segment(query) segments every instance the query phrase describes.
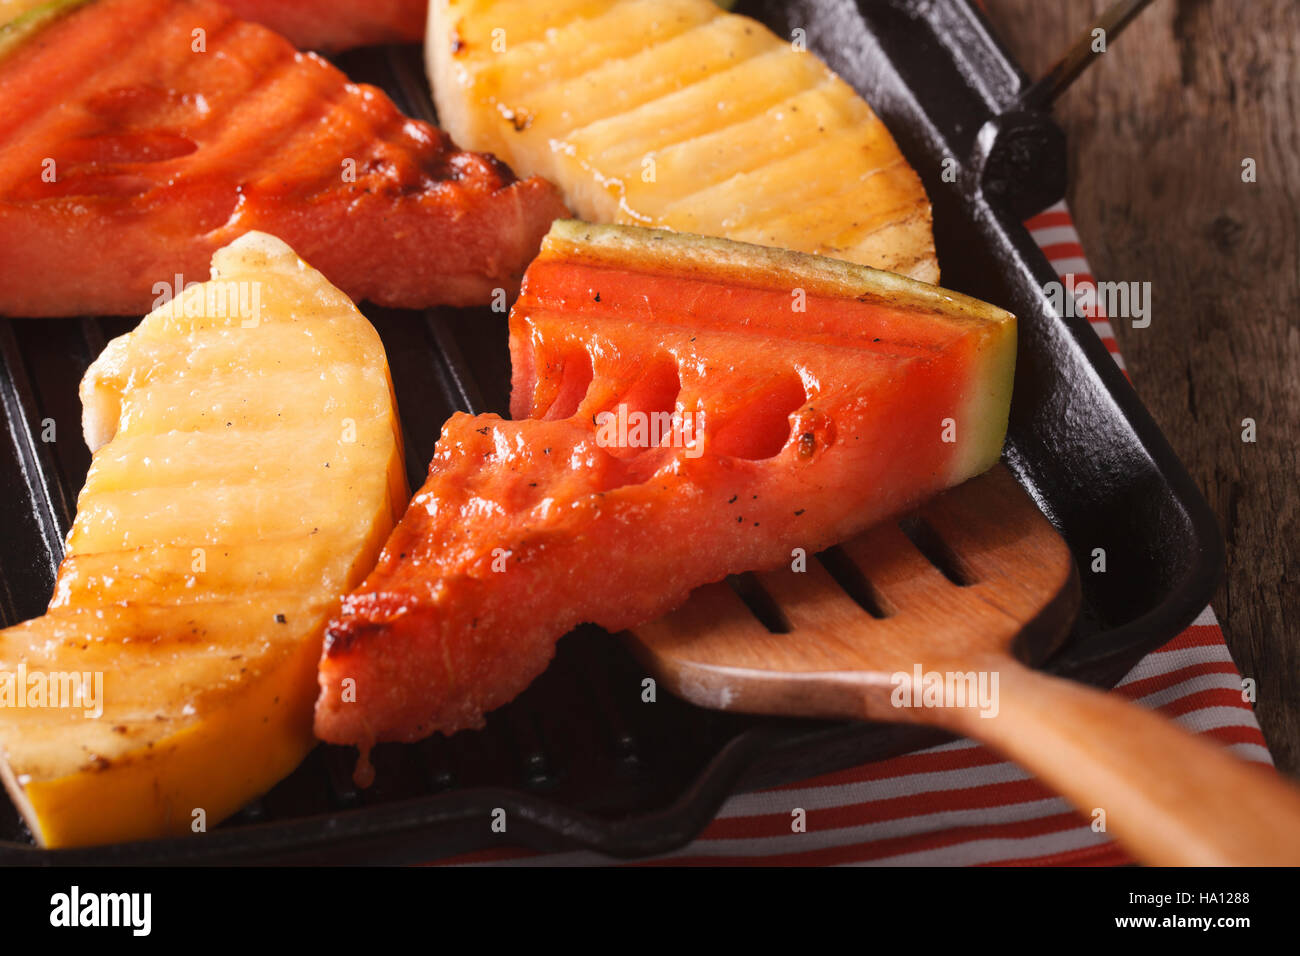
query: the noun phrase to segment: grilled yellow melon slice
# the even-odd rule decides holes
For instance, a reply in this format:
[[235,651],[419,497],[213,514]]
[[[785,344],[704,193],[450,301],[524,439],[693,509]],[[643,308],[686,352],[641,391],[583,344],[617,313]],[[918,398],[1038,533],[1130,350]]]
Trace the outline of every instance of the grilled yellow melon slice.
[[576,214],[590,221],[650,225],[823,254],[937,283],[930,208],[924,189],[884,125],[863,100],[820,61],[750,18],[728,14],[710,0],[431,0],[426,55],[440,121],[460,147],[493,152],[522,175],[542,175],[559,185]]
[[323,627],[341,597],[366,575],[407,500],[399,423],[383,348],[376,332],[347,298],[275,237],[251,232],[214,254],[211,282],[193,286],[108,345],[81,382],[85,436],[94,454],[48,613],[0,633],[0,774],[36,838],[47,847],[86,845],[190,832],[217,823],[288,774],[312,747],[312,718]]

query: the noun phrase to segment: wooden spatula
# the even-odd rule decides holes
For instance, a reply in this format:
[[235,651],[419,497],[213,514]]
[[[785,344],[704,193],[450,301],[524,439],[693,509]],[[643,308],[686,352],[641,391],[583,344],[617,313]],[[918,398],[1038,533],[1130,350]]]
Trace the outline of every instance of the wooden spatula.
[[[1112,834],[1137,859],[1160,865],[1300,864],[1300,794],[1270,770],[1240,761],[1224,748],[1194,737],[1153,713],[1116,696],[1032,670],[1016,657],[1042,657],[1068,629],[1079,604],[1078,574],[1066,545],[1007,470],[1000,466],[940,496],[909,519],[875,528],[830,552],[824,563],[809,555],[805,569],[748,575],[753,593],[721,583],[698,589],[685,606],[631,634],[633,648],[664,687],[699,706],[753,713],[922,723],[982,740],[1028,769]],[[933,675],[965,675],[940,686]]]

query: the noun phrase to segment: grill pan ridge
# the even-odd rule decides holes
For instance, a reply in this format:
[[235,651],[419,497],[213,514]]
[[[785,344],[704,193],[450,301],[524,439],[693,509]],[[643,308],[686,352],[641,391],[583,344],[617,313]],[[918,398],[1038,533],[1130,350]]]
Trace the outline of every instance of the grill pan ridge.
[[[1058,277],[1019,222],[1024,213],[1060,198],[1065,180],[1064,136],[1045,113],[1018,127],[1014,152],[1034,174],[999,175],[997,121],[1029,83],[968,0],[767,0],[738,6],[780,33],[803,28],[810,48],[873,103],[932,197],[943,284],[1009,309],[1020,317],[1020,349],[1005,460],[1066,539],[1083,568],[1094,547],[1107,549],[1109,573],[1083,576],[1083,614],[1046,669],[1110,687],[1144,654],[1178,633],[1204,608],[1223,570],[1223,542],[1209,507],[1085,319],[1055,316],[1043,288]],[[787,783],[939,742],[944,735],[921,728],[754,717],[701,710],[663,694],[654,704],[641,702],[642,669],[610,634],[585,626],[561,641],[554,664],[519,700],[489,715],[485,730],[375,749],[376,784],[361,792],[350,783],[354,751],[321,744],[293,774],[230,821],[201,836],[59,851],[37,849],[14,807],[0,798],[0,864],[396,863],[425,861],[509,842],[544,849],[594,848],[619,858],[666,852],[684,844],[707,825],[729,793]],[[9,625],[43,613],[90,456],[81,439],[77,382],[107,340],[136,324],[130,317],[0,321],[0,624]],[[397,392],[412,487],[419,487],[443,421],[454,410],[507,412],[510,372],[505,321],[487,308],[400,312],[364,304],[362,310],[382,334]],[[410,116],[434,119],[417,48],[383,48],[349,53],[337,62],[352,78],[384,88]],[[493,809],[507,810],[508,837],[491,832]],[[942,182],[939,172],[949,157],[957,161],[957,182]]]

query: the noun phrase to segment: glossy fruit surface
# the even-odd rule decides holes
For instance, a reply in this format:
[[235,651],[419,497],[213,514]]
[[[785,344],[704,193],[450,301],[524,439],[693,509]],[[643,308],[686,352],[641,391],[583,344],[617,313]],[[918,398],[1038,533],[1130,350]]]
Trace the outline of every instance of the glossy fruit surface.
[[145,314],[178,273],[185,282],[202,281],[214,252],[251,229],[278,235],[353,299],[397,307],[487,304],[499,287],[512,293],[553,218],[565,212],[556,188],[538,179],[518,181],[503,162],[457,149],[440,129],[404,116],[382,90],[355,83],[315,54],[302,53],[267,27],[237,19],[225,6],[205,0],[96,0],[54,17],[0,58],[0,315]]
[[365,745],[479,726],[484,712],[510,700],[544,669],[560,636],[582,621],[620,630],[664,613],[702,583],[790,561],[795,547],[812,554],[991,466],[999,456],[1007,422],[1016,344],[1014,316],[964,296],[848,263],[721,240],[636,228],[563,221],[555,223],[511,313],[512,422],[493,415],[453,415],[443,430],[426,481],[386,546],[377,568],[347,600],[328,630],[315,729],[324,740]]
[[728,14],[710,0],[432,0],[425,56],[441,123],[461,146],[491,152],[525,175],[541,175],[560,186],[570,207],[583,219],[661,227],[832,256],[936,283],[939,276],[931,229],[931,209],[923,187],[879,117],[854,91],[794,38],[777,36],[752,18]]
[[[347,298],[274,237],[249,233],[214,257],[212,282],[194,286],[108,345],[83,379],[84,430],[94,454],[47,614],[0,632],[0,772],[35,836],[45,846],[83,845],[188,833],[199,819],[211,827],[290,772],[313,745],[311,718],[323,627],[344,593],[366,575],[406,501],[400,432],[380,337]],[[59,687],[83,687],[76,707]]]

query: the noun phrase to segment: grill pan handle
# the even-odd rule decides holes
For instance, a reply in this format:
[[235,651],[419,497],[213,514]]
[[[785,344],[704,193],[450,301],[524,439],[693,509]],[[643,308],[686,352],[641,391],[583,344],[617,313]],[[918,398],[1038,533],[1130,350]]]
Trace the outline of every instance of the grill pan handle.
[[1064,197],[1068,180],[1064,133],[1050,117],[1049,107],[1098,56],[1093,47],[1095,30],[1104,29],[1108,45],[1152,0],[1117,0],[1081,35],[1065,54],[1041,79],[1027,87],[1008,109],[986,122],[977,134],[971,165],[977,171],[980,188],[991,204],[1003,209],[1019,223]]
[[1117,0],[1087,29],[1045,75],[1025,90],[1018,102],[1018,107],[1027,110],[1047,110],[1062,95],[1082,72],[1095,61],[1099,53],[1093,49],[1096,30],[1103,30],[1107,47],[1153,0]]

